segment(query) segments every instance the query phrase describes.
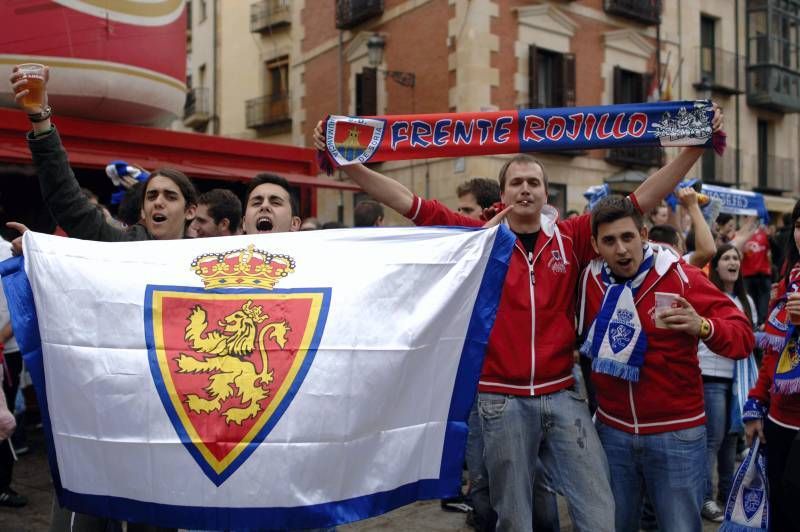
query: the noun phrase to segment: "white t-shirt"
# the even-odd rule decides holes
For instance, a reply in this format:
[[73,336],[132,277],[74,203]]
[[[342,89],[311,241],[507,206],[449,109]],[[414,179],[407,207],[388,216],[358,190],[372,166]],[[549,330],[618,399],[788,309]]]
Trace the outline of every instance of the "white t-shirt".
[[[712,376],[733,379],[735,364],[735,360],[721,356],[712,352],[701,340],[698,345],[698,354],[701,371],[704,376]],[[757,312],[752,298],[748,294],[747,298],[751,311],[751,316],[756,316]],[[743,309],[742,304],[736,295],[726,294],[737,306],[741,310]]]
[[[5,295],[2,289],[0,287],[0,328],[4,327],[11,320]],[[0,239],[0,261],[2,261],[12,257],[12,247],[10,243],[1,238]],[[9,340],[4,343],[4,352],[14,352],[19,351],[15,338],[12,336]]]

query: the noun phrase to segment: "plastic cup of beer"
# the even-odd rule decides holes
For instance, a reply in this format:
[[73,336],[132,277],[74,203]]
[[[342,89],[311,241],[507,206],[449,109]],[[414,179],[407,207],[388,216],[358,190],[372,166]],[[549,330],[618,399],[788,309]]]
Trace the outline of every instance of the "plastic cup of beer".
[[41,64],[27,63],[18,66],[18,71],[22,73],[27,82],[21,89],[30,91],[22,99],[22,105],[27,108],[39,107],[43,107],[44,103],[44,65]]

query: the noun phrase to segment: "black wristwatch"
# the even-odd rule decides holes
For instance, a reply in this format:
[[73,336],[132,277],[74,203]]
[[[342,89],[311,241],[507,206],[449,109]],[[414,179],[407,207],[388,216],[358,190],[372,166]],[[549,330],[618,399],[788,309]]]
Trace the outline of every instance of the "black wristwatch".
[[42,109],[39,113],[28,114],[29,121],[33,123],[37,123],[42,122],[50,118],[52,114],[52,108],[48,105]]

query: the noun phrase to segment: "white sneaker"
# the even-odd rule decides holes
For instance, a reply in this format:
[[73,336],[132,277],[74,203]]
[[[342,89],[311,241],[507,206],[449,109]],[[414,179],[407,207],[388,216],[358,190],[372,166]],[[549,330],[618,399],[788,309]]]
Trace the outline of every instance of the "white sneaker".
[[702,517],[710,521],[715,522],[722,522],[724,519],[724,512],[720,508],[716,502],[712,500],[708,500],[704,502],[702,507],[701,512]]

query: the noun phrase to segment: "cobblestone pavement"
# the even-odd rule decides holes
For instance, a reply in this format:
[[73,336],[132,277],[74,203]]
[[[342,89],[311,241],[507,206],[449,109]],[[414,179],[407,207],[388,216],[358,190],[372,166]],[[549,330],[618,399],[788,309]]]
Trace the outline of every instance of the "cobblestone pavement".
[[[51,480],[47,464],[42,433],[40,429],[29,431],[30,452],[20,457],[15,467],[13,487],[19,492],[27,496],[30,502],[26,507],[19,509],[0,508],[0,532],[34,532],[47,531],[50,523],[50,516],[53,493]],[[465,525],[465,514],[442,511],[438,501],[424,501],[403,507],[382,516],[338,527],[340,532],[410,532],[415,531],[446,532],[467,532],[472,530]],[[563,532],[572,530],[564,501],[559,499],[560,516]],[[704,532],[718,531],[718,525],[704,521]]]

